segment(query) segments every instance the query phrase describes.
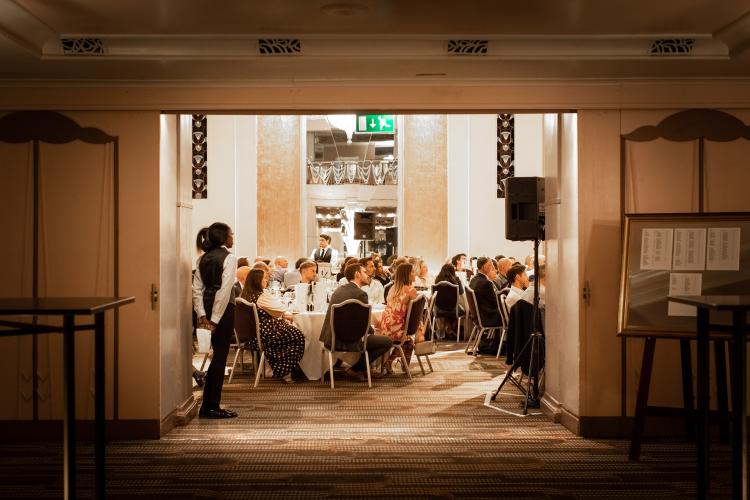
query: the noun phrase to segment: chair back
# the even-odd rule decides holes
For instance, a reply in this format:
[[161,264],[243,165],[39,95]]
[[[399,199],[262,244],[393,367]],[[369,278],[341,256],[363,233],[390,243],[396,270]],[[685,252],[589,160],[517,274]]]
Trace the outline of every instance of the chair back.
[[393,281],[391,281],[385,285],[384,288],[384,303],[387,302],[388,294],[393,285]]
[[435,307],[442,312],[455,312],[458,304],[459,290],[459,285],[451,283],[447,281],[442,281],[432,286],[433,294],[436,295],[435,302]]
[[506,301],[509,291],[510,290],[506,288],[497,292],[496,297],[498,301],[498,305],[500,312],[502,324],[503,328],[507,328],[509,320],[509,312]]
[[237,298],[235,308],[235,330],[239,342],[248,342],[254,337],[256,338],[259,350],[263,350],[260,332],[260,324],[258,316],[257,304],[249,302],[242,298]]
[[467,287],[465,290],[467,297],[467,301],[469,309],[469,312],[473,319],[479,326],[480,328],[484,328],[481,317],[478,313],[478,305],[476,299],[475,292],[471,288]]
[[341,345],[352,344],[366,336],[369,330],[371,309],[371,305],[355,299],[349,299],[331,307],[330,321],[331,337],[331,350],[337,350],[337,345]]
[[426,303],[426,299],[424,295],[419,294],[416,298],[410,301],[405,320],[405,335],[410,336],[415,335],[422,320],[424,308]]

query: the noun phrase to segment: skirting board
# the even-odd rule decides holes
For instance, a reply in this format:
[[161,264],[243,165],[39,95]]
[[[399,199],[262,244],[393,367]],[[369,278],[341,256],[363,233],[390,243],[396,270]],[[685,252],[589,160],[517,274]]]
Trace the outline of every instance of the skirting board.
[[164,436],[174,428],[174,427],[187,425],[195,416],[198,410],[196,401],[192,394],[182,403],[182,404],[171,412],[161,421],[160,430],[160,436]]
[[[1,420],[0,427],[3,431],[0,435],[0,442],[61,441],[63,437],[63,420]],[[127,420],[107,421],[106,436],[108,441],[119,440],[154,439],[160,439],[160,422],[156,419],[144,419],[142,420]],[[94,420],[82,420],[77,422],[77,439],[88,441],[93,441],[94,433]]]
[[545,393],[541,400],[541,408],[542,412],[553,420],[553,422],[561,424],[576,435],[581,435],[579,417],[569,411],[561,404],[552,397]]

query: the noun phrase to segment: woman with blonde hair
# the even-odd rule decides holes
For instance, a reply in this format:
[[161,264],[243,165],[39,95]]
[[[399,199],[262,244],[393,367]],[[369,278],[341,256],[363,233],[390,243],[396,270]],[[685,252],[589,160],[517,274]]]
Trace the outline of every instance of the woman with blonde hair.
[[[402,263],[395,270],[392,286],[386,299],[386,306],[381,319],[381,333],[388,336],[395,342],[400,342],[408,364],[411,358],[414,346],[413,340],[405,335],[406,326],[405,321],[410,301],[417,297],[417,293],[412,284],[416,276],[416,272],[410,263]],[[384,368],[388,373],[392,373],[392,362],[399,356],[395,350],[386,361]],[[408,370],[408,366],[404,366],[404,371]]]

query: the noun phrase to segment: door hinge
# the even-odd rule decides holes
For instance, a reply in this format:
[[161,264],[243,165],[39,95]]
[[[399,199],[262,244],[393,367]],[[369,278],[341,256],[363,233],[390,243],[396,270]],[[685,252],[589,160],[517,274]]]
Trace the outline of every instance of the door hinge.
[[152,311],[156,309],[156,305],[159,299],[159,294],[157,286],[155,284],[151,284],[150,299]]
[[586,280],[585,282],[584,280],[584,285],[582,291],[582,297],[584,301],[587,306],[590,305],[591,294],[591,290],[590,285],[588,280]]

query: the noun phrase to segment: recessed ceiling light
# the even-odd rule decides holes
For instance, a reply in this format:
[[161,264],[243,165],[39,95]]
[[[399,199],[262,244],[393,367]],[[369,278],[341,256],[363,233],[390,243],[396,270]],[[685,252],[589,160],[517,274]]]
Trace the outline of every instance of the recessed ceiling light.
[[333,3],[322,6],[320,11],[327,15],[343,17],[349,17],[363,14],[369,11],[368,7],[364,5],[355,3]]

